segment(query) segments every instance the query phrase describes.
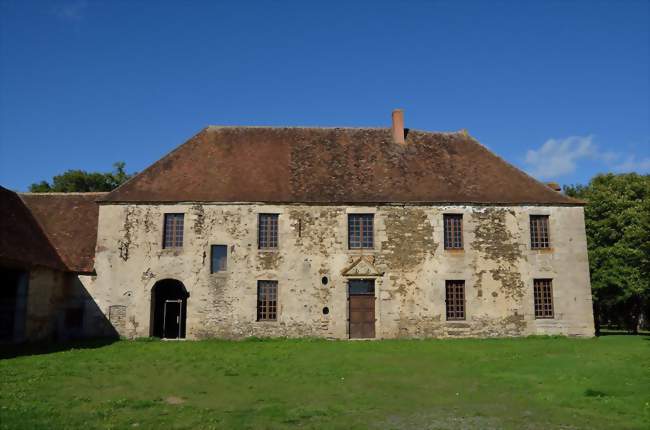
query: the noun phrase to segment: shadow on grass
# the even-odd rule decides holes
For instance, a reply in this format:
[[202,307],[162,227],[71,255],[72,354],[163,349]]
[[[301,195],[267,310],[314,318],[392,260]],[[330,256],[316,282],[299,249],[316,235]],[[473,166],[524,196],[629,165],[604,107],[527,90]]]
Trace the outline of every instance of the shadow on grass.
[[23,356],[39,355],[76,349],[92,349],[104,347],[119,340],[115,338],[100,338],[100,339],[59,342],[28,343],[20,344],[12,344],[0,345],[0,360],[13,358]]
[[639,331],[638,333],[634,333],[623,330],[601,330],[600,334],[599,332],[599,337],[608,336],[650,336],[650,332],[648,331]]

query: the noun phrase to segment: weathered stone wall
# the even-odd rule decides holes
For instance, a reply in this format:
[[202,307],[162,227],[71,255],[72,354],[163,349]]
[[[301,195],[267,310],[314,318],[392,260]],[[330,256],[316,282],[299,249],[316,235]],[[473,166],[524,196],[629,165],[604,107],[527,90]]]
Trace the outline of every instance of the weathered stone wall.
[[36,341],[55,339],[57,336],[61,310],[65,303],[65,288],[68,281],[68,276],[66,273],[42,267],[37,267],[30,270],[28,281],[25,332],[25,338],[29,341]]
[[[594,335],[583,212],[582,207],[495,207],[390,205],[365,207],[355,206],[224,204],[175,204],[167,205],[101,205],[96,258],[96,276],[81,279],[106,319],[110,319],[123,337],[150,336],[151,290],[157,281],[170,278],[182,281],[190,295],[187,304],[187,337],[304,336],[347,338],[347,278],[343,272],[361,258],[380,273],[376,278],[376,332],[378,338],[470,336],[512,336],[536,334]],[[375,250],[358,251],[347,249],[347,213],[375,213]],[[256,322],[257,280],[278,280],[279,310],[278,322]],[[445,280],[466,280],[466,321],[445,322]],[[555,319],[535,320],[533,306],[533,278],[553,278]],[[279,213],[279,251],[257,250],[257,213]],[[464,251],[445,251],[443,245],[443,213],[462,213],[464,217]],[[551,250],[531,251],[529,243],[529,214],[550,214]],[[179,250],[162,249],[164,213],[185,213],[184,246]],[[228,272],[210,274],[210,245],[228,245]],[[330,308],[327,316],[322,313],[324,307]],[[328,276],[327,286],[320,280]]]
[[[86,289],[84,284],[93,285],[95,277],[88,275],[78,275],[42,267],[35,267],[28,274],[27,299],[25,317],[25,336],[24,340],[34,342],[52,340],[66,340],[101,336],[106,337],[117,336],[117,332],[108,322],[105,314],[97,305],[95,300]],[[68,314],[76,312],[81,317],[76,322]]]

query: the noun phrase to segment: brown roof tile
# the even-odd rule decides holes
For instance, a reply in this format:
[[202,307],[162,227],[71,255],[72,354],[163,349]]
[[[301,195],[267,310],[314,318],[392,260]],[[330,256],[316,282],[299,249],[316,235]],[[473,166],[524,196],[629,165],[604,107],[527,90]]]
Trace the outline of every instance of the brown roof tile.
[[36,218],[63,261],[71,272],[93,272],[98,222],[98,207],[96,200],[102,197],[107,193],[24,193],[19,195]]
[[126,183],[103,198],[104,202],[169,202],[188,201],[211,202],[340,203],[454,203],[579,205],[583,203],[554,191],[498,157],[465,133],[438,133],[409,130],[404,145],[393,143],[390,129],[231,127],[208,127]]
[[38,223],[24,203],[16,193],[0,186],[0,265],[24,269],[34,266],[43,266],[61,270],[67,269]]

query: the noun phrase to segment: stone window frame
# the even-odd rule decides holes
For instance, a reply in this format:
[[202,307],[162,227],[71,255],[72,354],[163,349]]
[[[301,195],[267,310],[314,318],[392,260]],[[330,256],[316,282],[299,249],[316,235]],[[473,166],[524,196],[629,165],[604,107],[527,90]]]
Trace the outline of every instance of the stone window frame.
[[[354,251],[375,250],[375,243],[376,231],[375,222],[376,214],[373,212],[357,212],[355,211],[346,213],[347,221],[346,229],[348,250]],[[371,227],[370,231],[371,243],[370,245],[362,243],[364,239],[363,235],[364,231],[367,233],[369,229],[364,229],[365,225],[362,221],[359,226],[359,231],[360,235],[359,242],[359,246],[353,246],[353,242],[351,241],[352,235],[351,226],[352,228],[351,219],[355,217],[362,219],[370,217],[371,223]]]
[[[277,251],[279,248],[279,237],[280,217],[280,213],[274,212],[261,212],[257,214],[257,246],[259,251]],[[275,229],[271,224],[271,230],[265,230],[264,236],[262,233],[262,219],[267,217],[271,220],[275,220]]]
[[[465,218],[463,213],[453,212],[443,213],[443,246],[444,250],[449,251],[464,251],[464,235],[465,231],[464,226],[464,220]],[[451,246],[448,246],[448,225],[447,220],[453,219],[457,219],[460,218],[459,244],[452,243]]]
[[[466,282],[460,279],[452,279],[448,280],[445,280],[445,313],[446,321],[465,321],[467,317]],[[461,294],[456,290],[460,289],[460,293]]]
[[535,278],[533,281],[533,306],[535,319],[554,319],[555,317],[553,291],[554,291],[552,278]]
[[185,227],[184,218],[184,213],[177,212],[163,213],[163,228],[162,249],[180,249],[183,247],[184,239],[184,231]]
[[[541,213],[529,214],[529,228],[530,246],[532,250],[551,250],[550,219],[550,215]],[[541,232],[538,230],[542,226]]]
[[[256,303],[256,322],[278,322],[279,307],[278,305],[279,289],[279,282],[275,280],[260,279],[262,280],[257,280]],[[262,291],[266,296],[263,298],[266,300],[261,300],[261,295]]]

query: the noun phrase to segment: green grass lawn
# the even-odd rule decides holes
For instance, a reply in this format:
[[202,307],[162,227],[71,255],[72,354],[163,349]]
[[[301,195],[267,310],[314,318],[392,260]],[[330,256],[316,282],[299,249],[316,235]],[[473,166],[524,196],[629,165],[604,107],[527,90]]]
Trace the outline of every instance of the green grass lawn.
[[[121,341],[109,345],[0,359],[0,428],[158,428],[273,429],[296,428],[335,429],[549,429],[650,429],[650,336],[607,336],[593,339],[537,338],[480,340],[440,340],[350,341],[295,340],[168,342]],[[5,348],[4,356],[13,354]]]

